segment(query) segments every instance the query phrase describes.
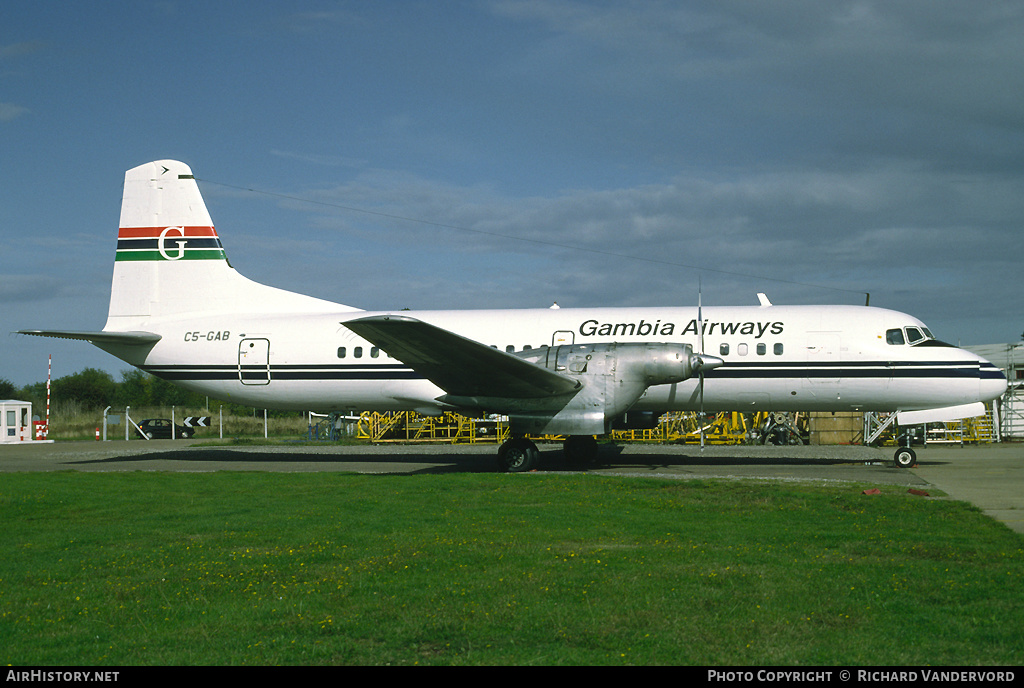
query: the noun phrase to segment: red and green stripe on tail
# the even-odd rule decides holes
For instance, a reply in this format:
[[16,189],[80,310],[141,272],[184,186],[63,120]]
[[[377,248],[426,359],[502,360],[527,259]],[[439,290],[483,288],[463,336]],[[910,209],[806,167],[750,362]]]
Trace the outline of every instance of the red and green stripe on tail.
[[193,260],[227,260],[221,242],[212,226],[171,226],[167,227],[124,227],[119,230],[116,261],[164,261]]

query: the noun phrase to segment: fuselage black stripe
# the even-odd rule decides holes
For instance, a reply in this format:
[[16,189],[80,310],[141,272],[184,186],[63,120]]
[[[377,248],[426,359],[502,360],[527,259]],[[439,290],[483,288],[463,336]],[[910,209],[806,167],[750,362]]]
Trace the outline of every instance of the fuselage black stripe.
[[[273,380],[401,380],[423,379],[423,376],[407,368],[385,368],[372,366],[343,368],[324,366],[271,366],[269,374]],[[189,366],[144,366],[143,370],[163,379],[169,380],[188,381],[238,380],[240,373],[246,379],[267,378],[267,366],[243,366],[240,372],[239,366]]]
[[[705,373],[706,379],[738,380],[793,379],[874,379],[881,380],[904,379],[999,379],[1003,374],[997,369],[980,368],[977,361],[946,362],[766,362],[752,363],[730,363]],[[275,380],[405,380],[424,379],[424,376],[401,364],[270,364],[268,377]],[[167,380],[193,380],[197,381],[238,380],[240,373],[247,379],[268,375],[268,365],[249,366],[223,365],[194,364],[190,365],[154,365],[141,367],[147,372]]]
[[708,371],[705,375],[706,379],[754,379],[777,378],[837,378],[860,379],[923,378],[957,379],[962,378],[979,378],[979,371],[975,369],[949,368],[941,369],[929,368],[913,369],[903,368],[866,370],[837,368],[833,369],[764,369],[732,370],[723,368]]

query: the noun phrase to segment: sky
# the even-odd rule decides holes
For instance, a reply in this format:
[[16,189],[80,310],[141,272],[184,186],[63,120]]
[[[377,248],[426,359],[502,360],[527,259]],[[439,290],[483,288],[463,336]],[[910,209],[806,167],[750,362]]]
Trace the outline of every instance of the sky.
[[1018,342],[1024,332],[1024,234],[1024,3],[970,0],[604,1],[563,0],[103,1],[6,0],[0,6],[0,360],[0,378],[22,385],[43,380],[52,354],[54,379],[93,366],[119,376],[127,365],[85,343],[10,335],[18,329],[100,329],[105,324],[124,172],[149,160],[176,159],[191,165],[232,265],[251,279],[365,309],[487,308],[696,305],[756,305],[759,291],[778,304],[864,304],[900,310],[924,320],[939,339],[964,345]]

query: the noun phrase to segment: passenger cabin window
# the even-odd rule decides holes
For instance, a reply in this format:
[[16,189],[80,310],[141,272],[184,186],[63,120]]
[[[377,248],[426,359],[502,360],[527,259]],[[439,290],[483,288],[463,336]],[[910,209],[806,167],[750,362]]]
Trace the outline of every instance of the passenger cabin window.
[[[348,354],[347,347],[338,347],[337,352],[337,358],[346,358]],[[363,347],[354,347],[352,353],[354,358],[361,358],[363,355]],[[380,349],[377,347],[371,347],[369,354],[371,358],[378,358],[380,354]]]
[[886,340],[889,345],[901,345],[905,344],[903,332],[901,329],[889,329],[886,333]]
[[[746,342],[737,344],[736,349],[736,353],[741,356],[746,356],[749,352],[749,346]],[[728,343],[721,343],[719,346],[719,356],[729,356],[732,346]],[[767,354],[767,343],[757,343],[755,346],[756,354],[762,356]],[[774,355],[781,356],[784,352],[784,344],[780,342],[773,344],[772,350]]]

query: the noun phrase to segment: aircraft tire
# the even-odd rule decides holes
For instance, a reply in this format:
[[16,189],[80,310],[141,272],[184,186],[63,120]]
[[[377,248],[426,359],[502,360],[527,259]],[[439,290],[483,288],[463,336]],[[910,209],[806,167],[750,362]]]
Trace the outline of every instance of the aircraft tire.
[[894,462],[897,467],[904,468],[909,468],[916,464],[916,454],[910,447],[901,447],[894,453]]
[[595,464],[598,454],[598,445],[596,439],[592,436],[584,436],[574,435],[568,437],[563,444],[563,452],[564,456],[569,463],[578,466],[585,466]]
[[539,451],[533,442],[525,438],[516,438],[507,441],[500,446],[498,452],[498,462],[499,470],[510,473],[527,472],[535,469],[539,461]]

